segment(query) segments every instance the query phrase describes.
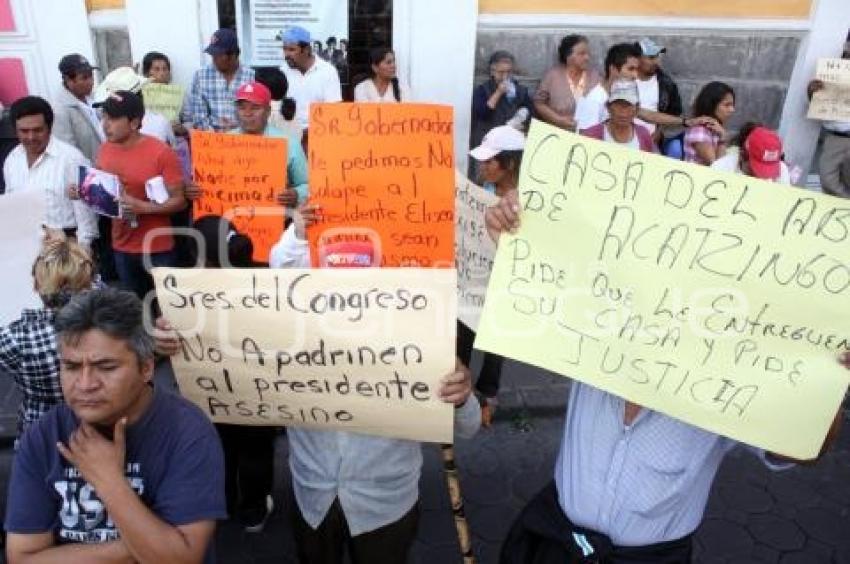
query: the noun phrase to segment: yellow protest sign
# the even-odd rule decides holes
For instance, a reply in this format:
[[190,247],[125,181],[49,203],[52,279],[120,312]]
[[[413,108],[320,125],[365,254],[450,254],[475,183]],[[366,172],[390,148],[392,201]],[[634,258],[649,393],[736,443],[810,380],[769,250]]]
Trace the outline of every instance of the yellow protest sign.
[[838,59],[819,59],[817,67],[816,78],[824,82],[824,87],[813,94],[807,116],[810,119],[825,120],[850,121],[850,60]]
[[181,393],[197,405],[215,422],[250,425],[294,426],[338,430],[423,441],[453,442],[453,406],[438,399],[439,380],[455,368],[455,275],[453,270],[379,269],[153,269],[158,299],[164,316],[180,334],[181,351],[171,359]]
[[455,212],[456,216],[455,235],[458,300],[458,319],[473,331],[477,328],[486,293],[489,277],[496,251],[496,246],[488,235],[484,223],[485,209],[497,203],[498,197],[468,180],[464,174],[456,170],[455,183]]
[[182,108],[185,94],[185,90],[182,86],[171,84],[148,83],[143,86],[142,90],[145,109],[159,113],[171,122],[175,122],[179,120],[179,115]]
[[588,139],[535,121],[526,145],[519,190],[522,226],[515,235],[501,236],[475,346],[566,375],[718,434],[793,457],[810,458],[817,454],[846,390],[850,373],[837,363],[837,356],[850,347],[850,204],[844,200],[715,170]]

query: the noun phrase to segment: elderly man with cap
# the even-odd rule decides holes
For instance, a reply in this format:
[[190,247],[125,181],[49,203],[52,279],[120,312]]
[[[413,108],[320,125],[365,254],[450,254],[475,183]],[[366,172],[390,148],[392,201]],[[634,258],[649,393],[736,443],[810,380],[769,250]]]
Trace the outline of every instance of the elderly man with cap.
[[786,164],[782,161],[783,147],[780,137],[773,131],[757,123],[750,123],[743,125],[738,136],[738,151],[731,149],[722,157],[714,161],[711,165],[713,169],[741,174],[787,185],[791,184],[790,172]]
[[94,84],[93,71],[96,67],[92,67],[88,60],[80,54],[70,54],[62,58],[59,65],[63,86],[53,104],[55,115],[53,135],[79,149],[86,158],[93,161],[104,138],[98,115],[91,105],[91,96]]
[[655,152],[654,146],[651,135],[647,129],[635,122],[638,113],[639,105],[638,87],[634,80],[621,79],[614,81],[611,85],[606,106],[608,119],[589,128],[580,131],[581,134],[598,140],[614,143],[649,152]]
[[295,120],[307,133],[310,104],[314,102],[338,102],[342,100],[339,74],[334,66],[318,57],[313,51],[310,32],[301,27],[293,26],[282,31],[280,35],[283,45],[283,51],[286,64],[282,67],[289,84],[289,94],[296,102]]
[[[113,93],[119,91],[128,91],[142,97],[142,87],[148,82],[147,78],[139,75],[130,67],[119,67],[109,73],[95,90],[94,97],[94,106],[100,105]],[[150,135],[171,146],[175,146],[176,140],[170,123],[163,115],[146,109],[142,121],[140,132],[145,135]]]
[[189,95],[189,109],[193,128],[207,130],[226,131],[237,127],[234,104],[235,94],[239,87],[254,80],[254,71],[240,64],[240,52],[235,31],[223,27],[214,33],[205,51],[212,57],[212,64],[196,71]]
[[[112,245],[118,277],[122,285],[144,299],[153,288],[153,283],[146,266],[177,266],[170,220],[171,215],[184,209],[186,203],[183,192],[183,175],[176,153],[164,143],[153,137],[141,134],[140,130],[145,111],[141,98],[130,91],[118,91],[109,95],[102,104],[103,126],[107,140],[100,149],[96,161],[96,168],[117,175],[122,185],[121,204],[123,217],[112,219]],[[153,179],[160,179],[168,197],[158,201],[147,200],[146,183]]]

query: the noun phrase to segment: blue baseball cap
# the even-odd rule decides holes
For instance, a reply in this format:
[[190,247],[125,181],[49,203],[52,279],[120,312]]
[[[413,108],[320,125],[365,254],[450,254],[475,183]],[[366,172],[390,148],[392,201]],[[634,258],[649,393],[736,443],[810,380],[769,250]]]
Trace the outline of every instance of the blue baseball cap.
[[227,28],[223,28],[216,31],[212,36],[209,44],[204,51],[212,56],[235,52],[238,48],[237,34],[231,29]]
[[301,43],[311,43],[311,35],[309,31],[302,27],[298,26],[291,26],[281,31],[278,37],[281,39],[284,44]]

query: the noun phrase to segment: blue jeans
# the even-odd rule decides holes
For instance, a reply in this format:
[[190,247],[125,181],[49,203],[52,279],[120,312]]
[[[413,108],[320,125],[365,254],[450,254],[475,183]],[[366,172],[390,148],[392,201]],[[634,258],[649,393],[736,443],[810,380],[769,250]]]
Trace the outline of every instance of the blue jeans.
[[157,267],[173,267],[177,265],[177,257],[174,250],[146,255],[139,253],[130,253],[114,250],[114,259],[119,281],[123,289],[134,292],[140,299],[144,300],[148,293],[154,290],[154,284],[151,275],[145,268],[145,257],[147,256],[152,266]]

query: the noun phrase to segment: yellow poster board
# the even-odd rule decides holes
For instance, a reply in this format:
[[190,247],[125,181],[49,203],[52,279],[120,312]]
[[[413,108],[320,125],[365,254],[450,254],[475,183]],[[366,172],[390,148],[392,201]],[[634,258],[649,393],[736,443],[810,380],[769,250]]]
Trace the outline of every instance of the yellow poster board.
[[453,406],[438,399],[440,379],[455,369],[455,270],[448,269],[276,269],[153,269],[159,303],[165,317],[180,334],[181,350],[172,360],[180,391],[216,422],[246,425],[292,426],[345,431],[412,440],[450,443],[453,439]]
[[798,459],[815,457],[847,389],[849,372],[836,362],[840,352],[850,350],[850,205],[847,201],[598,142],[534,121],[526,146],[519,188],[522,224],[516,235],[502,234],[475,346],[568,376],[713,432]]
[[185,94],[185,90],[182,86],[173,84],[148,83],[143,86],[142,90],[145,109],[151,111],[159,113],[165,117],[169,122],[177,122],[183,105]]

